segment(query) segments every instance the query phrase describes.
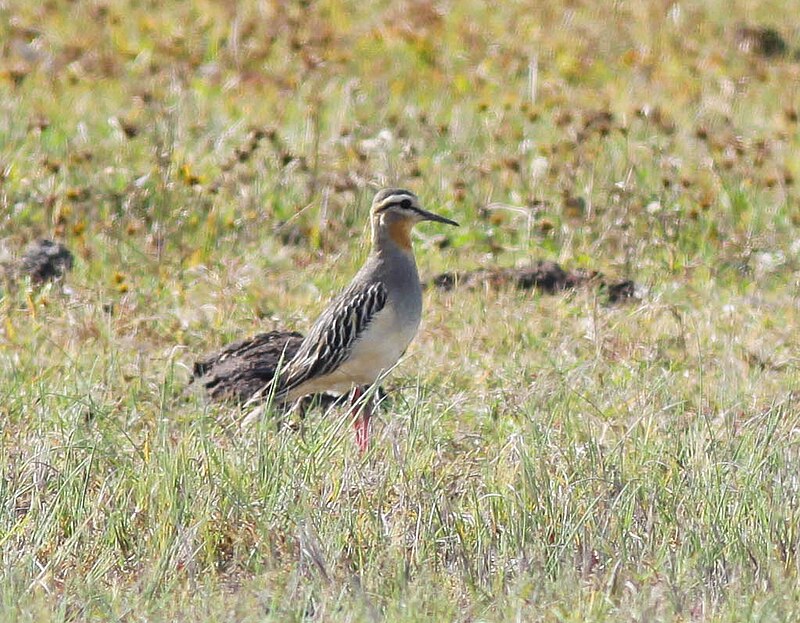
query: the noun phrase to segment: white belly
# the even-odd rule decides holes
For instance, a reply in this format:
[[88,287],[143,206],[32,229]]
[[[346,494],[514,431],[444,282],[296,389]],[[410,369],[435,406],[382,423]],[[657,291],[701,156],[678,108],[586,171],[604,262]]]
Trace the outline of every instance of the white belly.
[[358,383],[365,384],[372,383],[383,372],[394,366],[405,351],[416,334],[418,327],[418,322],[404,325],[398,322],[392,309],[385,308],[377,314],[364,333],[355,344],[349,358],[340,368],[354,378]]
[[344,394],[356,385],[369,385],[375,382],[382,373],[392,368],[400,358],[416,334],[419,322],[399,324],[392,308],[387,307],[378,312],[363,334],[355,343],[349,357],[332,373],[314,380],[303,386],[304,393],[311,393],[321,391],[330,391]]

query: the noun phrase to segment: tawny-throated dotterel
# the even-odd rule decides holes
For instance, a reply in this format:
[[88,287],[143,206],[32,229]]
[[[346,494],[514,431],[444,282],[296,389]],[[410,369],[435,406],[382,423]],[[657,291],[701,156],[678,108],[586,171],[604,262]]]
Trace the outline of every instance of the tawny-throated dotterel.
[[383,189],[375,195],[371,209],[371,250],[364,264],[347,287],[319,316],[293,356],[288,360],[276,380],[264,390],[277,402],[290,402],[309,394],[324,392],[345,393],[352,390],[352,408],[356,410],[354,422],[357,443],[362,452],[367,448],[373,401],[362,398],[365,390],[395,365],[417,333],[421,319],[422,290],[411,243],[411,230],[420,221],[433,221],[458,226],[456,222],[423,209],[414,193],[401,189]]

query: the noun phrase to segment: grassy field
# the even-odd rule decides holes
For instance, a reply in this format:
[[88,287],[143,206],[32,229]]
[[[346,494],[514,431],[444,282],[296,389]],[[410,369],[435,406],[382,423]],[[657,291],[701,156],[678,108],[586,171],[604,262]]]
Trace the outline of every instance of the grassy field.
[[[800,621],[800,305],[800,126],[800,17],[792,0],[487,3],[469,0],[242,2],[124,0],[0,2],[0,259],[11,262],[38,236],[61,240],[77,255],[65,281],[36,287],[27,280],[0,285],[0,615],[2,621]],[[386,386],[391,398],[379,415],[370,452],[360,457],[344,413],[310,413],[297,433],[269,418],[246,429],[236,408],[212,406],[186,388],[193,360],[226,342],[272,328],[305,329],[364,259],[368,205],[376,187],[408,186],[430,209],[461,221],[458,231],[425,223],[415,239],[420,275],[548,260],[637,282],[640,298],[613,306],[592,286],[554,295],[505,289],[426,290],[422,331]],[[783,41],[754,30],[773,26]]]

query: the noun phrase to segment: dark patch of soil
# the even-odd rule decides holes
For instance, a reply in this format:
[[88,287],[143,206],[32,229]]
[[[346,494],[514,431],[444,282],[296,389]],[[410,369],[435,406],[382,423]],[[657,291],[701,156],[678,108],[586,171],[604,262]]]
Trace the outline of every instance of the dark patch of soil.
[[26,249],[17,267],[17,273],[24,275],[29,275],[33,283],[42,283],[63,277],[72,267],[74,260],[73,255],[63,244],[49,240],[41,239],[30,244]]
[[606,284],[606,288],[609,303],[617,303],[632,298],[636,297],[636,284],[631,280],[626,280],[616,283]]
[[736,31],[735,37],[738,47],[743,51],[769,58],[785,55],[788,50],[788,45],[777,30],[771,27],[760,26],[740,25]]
[[609,282],[600,272],[579,269],[567,271],[556,262],[548,261],[538,261],[530,267],[518,268],[494,268],[471,271],[442,273],[431,279],[427,285],[446,291],[459,287],[470,289],[483,288],[500,289],[506,287],[513,287],[523,290],[536,289],[549,294],[570,290],[586,285],[595,284],[607,292],[609,303],[617,303],[636,296],[636,284],[632,281]]

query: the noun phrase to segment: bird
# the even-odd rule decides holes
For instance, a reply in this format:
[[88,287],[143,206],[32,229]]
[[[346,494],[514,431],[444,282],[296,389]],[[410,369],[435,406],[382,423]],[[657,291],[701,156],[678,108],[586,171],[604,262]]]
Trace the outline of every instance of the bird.
[[371,230],[371,247],[367,258],[350,283],[320,314],[294,353],[263,391],[276,403],[290,403],[309,394],[328,392],[344,394],[352,391],[351,406],[357,445],[362,453],[368,448],[370,423],[373,408],[371,398],[365,395],[366,390],[395,366],[417,333],[422,313],[422,289],[412,248],[411,231],[418,222],[429,221],[459,226],[457,222],[423,209],[417,196],[412,191],[396,188],[386,188],[377,192],[373,199],[370,212]]
[[302,341],[303,335],[295,331],[274,330],[228,344],[218,351],[206,355],[201,359],[195,361],[190,382],[201,386],[211,402],[231,402],[243,405],[255,397],[259,397],[264,386],[273,379],[282,362],[294,354]]

